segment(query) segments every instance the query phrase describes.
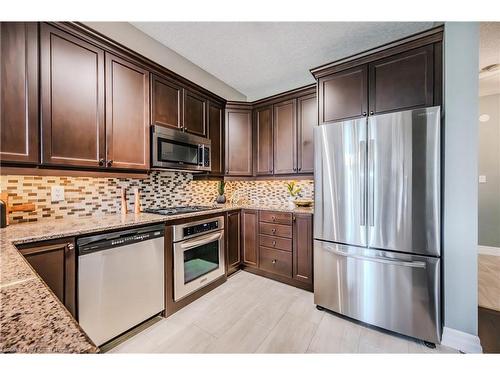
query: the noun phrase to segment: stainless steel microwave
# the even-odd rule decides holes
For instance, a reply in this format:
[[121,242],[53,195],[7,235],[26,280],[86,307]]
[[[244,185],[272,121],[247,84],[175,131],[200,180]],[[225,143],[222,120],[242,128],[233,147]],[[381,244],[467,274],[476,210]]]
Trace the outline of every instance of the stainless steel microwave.
[[171,129],[159,126],[152,126],[152,168],[172,169],[176,170],[195,171],[211,171],[211,165],[210,154],[211,142],[209,139],[186,133],[179,130]]

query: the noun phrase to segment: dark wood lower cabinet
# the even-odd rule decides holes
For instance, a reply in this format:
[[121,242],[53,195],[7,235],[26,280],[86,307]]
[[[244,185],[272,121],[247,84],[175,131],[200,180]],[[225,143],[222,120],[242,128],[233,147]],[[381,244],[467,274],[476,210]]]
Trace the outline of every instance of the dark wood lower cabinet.
[[241,239],[240,232],[240,219],[241,215],[239,209],[238,211],[227,212],[226,229],[226,238],[227,236],[226,245],[226,267],[228,276],[238,270],[241,263],[240,240]]
[[45,282],[73,316],[76,316],[76,259],[74,238],[64,238],[57,240],[19,246],[19,250],[29,263]]
[[242,242],[243,264],[248,265],[254,267],[258,267],[258,210],[242,210]]
[[306,214],[294,214],[293,239],[293,278],[299,281],[312,285],[313,279],[312,280],[313,272],[313,236],[312,215]]
[[[247,271],[285,283],[307,290],[313,291],[313,244],[312,227],[313,219],[312,214],[303,213],[299,214],[288,212],[278,212],[263,210],[242,210],[242,223],[241,227],[242,235],[243,257],[241,267]],[[282,224],[274,224],[278,221]]]

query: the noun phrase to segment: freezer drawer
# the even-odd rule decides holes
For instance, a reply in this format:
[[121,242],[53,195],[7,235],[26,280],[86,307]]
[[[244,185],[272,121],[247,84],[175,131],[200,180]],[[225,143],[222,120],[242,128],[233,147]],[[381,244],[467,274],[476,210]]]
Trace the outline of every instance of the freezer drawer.
[[439,290],[440,292],[440,262],[439,258],[410,255],[362,248],[314,240],[314,300],[315,304],[355,319],[405,335],[436,343],[440,342],[441,330]]

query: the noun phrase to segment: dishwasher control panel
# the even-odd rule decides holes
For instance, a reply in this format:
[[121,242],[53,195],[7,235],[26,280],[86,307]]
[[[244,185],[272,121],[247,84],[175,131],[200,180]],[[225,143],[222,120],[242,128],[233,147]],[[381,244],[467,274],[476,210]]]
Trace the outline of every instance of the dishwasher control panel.
[[113,232],[81,238],[77,239],[78,255],[83,255],[116,247],[128,245],[164,236],[164,225],[159,226],[144,227],[117,232]]

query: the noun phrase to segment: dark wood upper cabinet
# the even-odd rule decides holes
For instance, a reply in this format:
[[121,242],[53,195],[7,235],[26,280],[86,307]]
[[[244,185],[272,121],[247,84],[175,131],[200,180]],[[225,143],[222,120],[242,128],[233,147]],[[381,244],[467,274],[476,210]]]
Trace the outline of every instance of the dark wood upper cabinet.
[[192,92],[186,89],[184,92],[184,131],[197,135],[205,137],[207,136],[207,124],[206,126],[207,117],[206,113],[207,109],[207,99],[200,95]]
[[106,129],[107,167],[115,168],[149,170],[149,72],[144,69],[111,54],[106,53]]
[[34,244],[22,245],[19,249],[21,253],[64,305],[73,316],[76,316],[76,265],[75,246],[73,237],[61,239]]
[[38,108],[38,27],[36,23],[11,22],[1,22],[0,27],[0,156],[1,162],[11,162],[29,164],[35,164],[39,163]]
[[240,210],[236,211],[232,211],[227,213],[227,249],[226,253],[227,259],[227,273],[230,274],[236,271],[239,267],[241,262],[240,243]]
[[251,176],[253,172],[252,167],[252,112],[251,108],[246,109],[226,107],[225,132],[225,158],[226,174],[236,176]]
[[313,280],[313,236],[312,215],[304,214],[294,214],[293,243],[293,278],[305,283],[312,284]]
[[426,46],[407,51],[369,64],[369,106],[370,114],[373,114],[419,107],[432,106],[434,100],[433,96],[434,90],[434,46],[431,44]]
[[155,75],[151,75],[151,125],[157,125],[179,129],[183,127],[183,117],[182,113],[183,109],[183,90],[181,86],[165,78],[161,78]]
[[224,175],[224,122],[223,107],[218,104],[209,101],[208,109],[209,135],[211,142],[211,175]]
[[292,99],[278,103],[273,106],[274,160],[274,174],[291,174],[297,172],[296,153],[296,99]]
[[105,151],[104,94],[104,51],[55,27],[42,23],[40,27],[40,61],[42,148],[42,164],[90,167],[98,167],[104,163]]
[[273,116],[272,111],[272,106],[266,106],[268,107],[259,108],[254,110],[254,127],[256,143],[255,146],[255,171],[257,175],[272,175],[274,170],[273,165],[273,127],[272,120]]
[[317,108],[316,93],[297,98],[298,113],[297,118],[297,169],[298,173],[313,173],[314,169],[314,145],[313,132],[314,128],[317,124]]
[[258,267],[258,210],[242,210],[241,214],[241,218],[242,243],[243,264],[255,267]]
[[367,65],[357,67],[336,73],[319,79],[318,83],[319,101],[319,123],[322,124],[336,121],[344,119],[358,117],[366,115],[368,105],[367,96]]

